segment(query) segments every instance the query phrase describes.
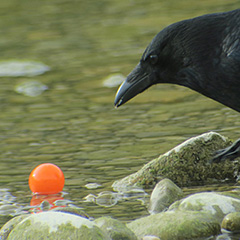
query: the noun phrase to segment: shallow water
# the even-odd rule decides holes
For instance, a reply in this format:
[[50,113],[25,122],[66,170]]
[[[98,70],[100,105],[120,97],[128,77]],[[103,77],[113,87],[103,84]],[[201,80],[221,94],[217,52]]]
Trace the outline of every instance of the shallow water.
[[[0,77],[0,107],[1,111],[0,122],[0,187],[15,198],[10,198],[9,203],[19,206],[28,206],[32,197],[28,185],[28,177],[33,168],[42,163],[49,162],[56,164],[63,170],[66,179],[64,199],[72,200],[75,205],[83,208],[92,217],[108,215],[127,221],[147,214],[146,208],[142,203],[147,196],[135,197],[131,200],[122,199],[117,205],[107,208],[91,203],[84,202],[83,197],[89,194],[97,194],[104,191],[111,191],[111,185],[114,180],[121,178],[137,170],[145,163],[170,149],[190,137],[212,130],[220,133],[235,140],[240,136],[240,122],[239,113],[183,87],[168,85],[159,85],[153,87],[117,110],[112,106],[117,88],[107,88],[103,86],[103,80],[113,73],[128,74],[138,62],[143,51],[154,35],[164,27],[176,21],[207,13],[230,10],[239,7],[239,1],[229,0],[178,1],[172,0],[129,1],[125,0],[77,1],[56,0],[48,1],[0,1],[0,44],[1,60],[18,59],[26,59],[42,62],[50,67],[50,71],[42,75],[31,77]],[[38,80],[49,88],[39,96],[31,97],[15,93],[15,86],[26,80]],[[102,185],[97,189],[88,189],[83,186],[89,183],[97,183]],[[1,223],[5,222],[7,217],[3,217]],[[185,189],[187,193],[195,190]]]

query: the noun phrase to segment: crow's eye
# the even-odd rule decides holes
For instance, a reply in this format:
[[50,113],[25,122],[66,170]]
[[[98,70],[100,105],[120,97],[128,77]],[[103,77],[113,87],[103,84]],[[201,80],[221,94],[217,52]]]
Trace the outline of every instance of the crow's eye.
[[150,58],[150,62],[153,66],[154,65],[158,62],[158,56],[156,55],[150,55],[149,60]]

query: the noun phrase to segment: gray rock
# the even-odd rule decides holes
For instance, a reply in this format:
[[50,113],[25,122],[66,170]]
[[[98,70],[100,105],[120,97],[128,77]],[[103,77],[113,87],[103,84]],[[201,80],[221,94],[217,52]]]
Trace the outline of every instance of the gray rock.
[[210,214],[205,212],[187,211],[167,211],[135,220],[128,224],[127,225],[137,236],[140,239],[147,235],[153,235],[158,237],[162,240],[182,240],[208,237],[220,234],[220,225],[216,219]]
[[46,239],[50,240],[63,239],[67,239],[76,240],[80,239],[93,240],[97,239],[102,240],[111,240],[107,234],[103,231],[95,224],[91,221],[85,218],[72,214],[65,213],[59,212],[53,212],[49,211],[36,214],[33,214],[19,222],[11,231],[8,236],[7,240],[15,240],[30,239],[39,240]]
[[235,181],[235,175],[236,169],[239,169],[240,163],[230,161],[226,161],[218,164],[209,164],[209,160],[212,158],[213,154],[216,150],[224,148],[230,145],[232,143],[220,134],[213,132],[209,132],[190,139],[177,146],[168,152],[162,155],[158,158],[151,161],[140,169],[139,171],[113,183],[113,187],[117,192],[117,190],[127,186],[136,186],[148,188],[153,186],[160,180],[164,178],[168,178],[170,179],[179,186],[200,185],[204,183],[215,183],[216,179],[223,180],[227,178],[230,180]]
[[133,232],[128,228],[127,228],[125,224],[117,220],[110,217],[102,217],[100,218],[99,218],[94,221],[97,225],[97,226],[103,230],[108,233],[109,237],[113,240],[137,240],[137,238]]
[[163,179],[156,185],[152,193],[150,198],[149,209],[148,209],[151,214],[155,214],[165,210],[175,201],[180,199],[183,195],[183,193],[181,189],[169,179]]

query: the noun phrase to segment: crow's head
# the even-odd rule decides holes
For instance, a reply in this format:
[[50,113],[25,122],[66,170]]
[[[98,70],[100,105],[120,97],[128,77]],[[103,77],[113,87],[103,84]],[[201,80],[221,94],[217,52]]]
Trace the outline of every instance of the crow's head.
[[174,24],[164,29],[155,36],[144,52],[137,66],[133,70],[127,77],[125,81],[122,83],[117,92],[114,104],[118,107],[126,102],[138,94],[142,92],[151,86],[158,83],[175,83],[175,76],[176,74],[183,64],[184,58],[182,48],[181,46],[177,47],[176,36],[180,30],[178,24]]
[[195,18],[175,23],[165,28],[156,35],[143,54],[141,60],[135,68],[127,77],[118,90],[114,103],[116,107],[120,106],[138,94],[142,92],[151,86],[158,83],[171,83],[185,86],[226,105],[240,112],[240,100],[238,91],[239,87],[239,69],[240,64],[239,57],[240,43],[239,39],[240,33],[240,14],[240,10],[236,10],[229,12],[205,15]]

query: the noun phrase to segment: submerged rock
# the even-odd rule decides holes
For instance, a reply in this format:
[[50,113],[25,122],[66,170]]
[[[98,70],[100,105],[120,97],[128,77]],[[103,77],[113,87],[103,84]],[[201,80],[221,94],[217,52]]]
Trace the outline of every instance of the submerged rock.
[[213,132],[209,132],[190,139],[177,146],[168,152],[151,161],[144,166],[137,172],[130,175],[120,180],[114,182],[112,186],[116,190],[123,188],[123,186],[136,186],[148,188],[153,186],[160,180],[167,177],[180,186],[199,185],[214,183],[216,183],[216,179],[221,180],[227,179],[234,182],[240,165],[240,163],[227,161],[217,164],[209,164],[209,161],[212,157],[214,152],[219,149],[225,148],[231,144],[229,140],[217,133]]
[[105,79],[103,81],[103,86],[110,88],[116,87],[120,85],[125,79],[125,76],[121,75],[123,74],[118,74],[116,73],[111,75],[110,75]]
[[170,180],[168,179],[163,179],[157,184],[152,192],[150,199],[149,208],[150,209],[148,209],[151,214],[155,214],[165,210],[167,208],[175,201],[180,199],[183,195],[183,191],[175,184]]
[[34,76],[42,74],[50,70],[50,67],[40,62],[24,60],[9,60],[7,61],[0,61],[0,77],[11,77],[30,76]]
[[17,206],[13,204],[4,204],[0,206],[0,215],[8,215],[13,216],[17,214],[20,210],[21,209]]
[[121,239],[128,240],[137,240],[137,238],[133,232],[128,228],[127,228],[125,224],[117,220],[110,217],[103,217],[99,218],[94,221],[98,226],[100,228],[106,232],[108,233],[109,237],[113,240],[123,240]]
[[187,211],[177,211],[175,212],[171,211],[167,211],[135,220],[128,224],[127,225],[135,234],[140,239],[146,235],[153,235],[158,237],[162,240],[182,240],[209,237],[220,233],[220,225],[211,214],[205,212]]
[[35,80],[29,80],[20,83],[15,86],[15,91],[18,93],[25,95],[25,96],[34,97],[41,95],[42,93],[43,92],[48,89],[48,87],[39,81]]
[[96,189],[102,186],[101,184],[95,183],[89,183],[84,186],[88,189]]
[[118,200],[119,200],[118,195],[118,193],[116,193],[109,191],[106,191],[99,193],[95,199],[95,203],[100,206],[107,207],[111,207],[117,204]]

